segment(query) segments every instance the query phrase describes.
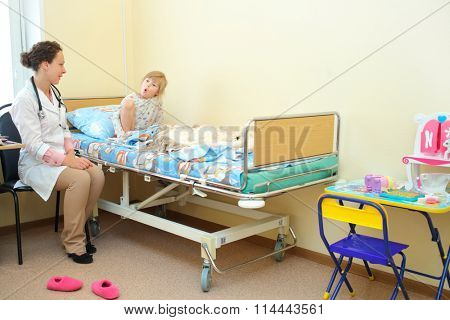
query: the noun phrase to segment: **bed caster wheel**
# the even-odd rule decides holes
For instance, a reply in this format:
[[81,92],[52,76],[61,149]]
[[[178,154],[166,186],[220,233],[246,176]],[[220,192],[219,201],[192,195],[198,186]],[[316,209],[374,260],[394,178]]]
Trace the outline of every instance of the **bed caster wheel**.
[[203,292],[209,292],[210,288],[211,288],[212,276],[211,266],[209,265],[203,265],[201,276],[201,287]]
[[97,219],[89,219],[88,224],[89,232],[92,237],[95,237],[100,234],[100,228],[99,223]]
[[159,217],[166,217],[166,213],[167,207],[166,205],[162,205],[155,207],[154,214]]
[[[278,235],[274,250],[275,251],[281,250],[282,249],[286,247],[285,235]],[[285,256],[285,251],[281,251],[283,252],[276,253],[274,256],[274,259],[278,262],[280,262],[284,260]]]

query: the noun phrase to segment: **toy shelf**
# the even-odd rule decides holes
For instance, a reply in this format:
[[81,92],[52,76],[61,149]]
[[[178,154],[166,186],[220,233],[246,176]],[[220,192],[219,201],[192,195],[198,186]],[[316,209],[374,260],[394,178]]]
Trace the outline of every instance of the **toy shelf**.
[[407,187],[415,190],[419,190],[418,183],[419,185],[420,167],[424,165],[447,168],[450,167],[450,113],[446,112],[442,112],[429,115],[420,114],[416,115],[415,119],[418,124],[413,153],[402,158],[402,162],[406,165],[406,169],[409,183]]
[[417,164],[433,166],[446,167],[450,167],[450,160],[448,160],[438,157],[427,156],[421,155],[407,155],[402,158],[402,162],[405,164]]

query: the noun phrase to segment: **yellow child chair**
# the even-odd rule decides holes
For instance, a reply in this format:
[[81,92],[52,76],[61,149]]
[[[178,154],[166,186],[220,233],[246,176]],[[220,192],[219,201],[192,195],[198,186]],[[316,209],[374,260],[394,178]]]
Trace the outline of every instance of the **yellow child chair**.
[[[336,265],[323,298],[334,300],[344,281],[351,295],[355,294],[347,278],[347,275],[351,267],[353,259],[356,258],[363,260],[364,264],[369,276],[369,279],[373,280],[373,276],[368,263],[379,264],[391,267],[397,280],[397,282],[391,297],[392,300],[396,298],[400,286],[405,299],[410,299],[408,295],[403,283],[403,278],[406,262],[406,257],[402,251],[409,246],[404,244],[389,241],[388,237],[387,214],[383,206],[375,203],[363,200],[333,195],[325,194],[320,197],[318,201],[318,207],[319,227],[320,235],[333,261]],[[348,223],[350,228],[348,236],[330,245],[325,236],[323,222],[324,218]],[[363,235],[356,233],[356,225],[382,230],[383,238],[381,239]],[[397,267],[393,258],[397,254],[402,256],[401,266]],[[341,276],[330,298],[330,294],[338,271]],[[344,257],[348,257],[348,263],[343,271],[341,265]],[[359,207],[348,206],[343,202],[355,204]],[[339,254],[338,259],[335,254]]]

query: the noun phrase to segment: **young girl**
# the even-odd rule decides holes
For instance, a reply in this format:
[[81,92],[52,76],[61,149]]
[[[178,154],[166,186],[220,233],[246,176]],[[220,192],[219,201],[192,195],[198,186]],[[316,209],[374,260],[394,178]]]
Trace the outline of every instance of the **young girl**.
[[114,127],[116,136],[119,138],[126,138],[128,132],[135,130],[143,130],[153,125],[161,123],[163,112],[161,107],[162,103],[161,98],[167,85],[167,81],[164,73],[157,71],[153,71],[144,76],[139,93],[133,93],[124,98],[121,103],[120,109],[113,115],[112,120]]

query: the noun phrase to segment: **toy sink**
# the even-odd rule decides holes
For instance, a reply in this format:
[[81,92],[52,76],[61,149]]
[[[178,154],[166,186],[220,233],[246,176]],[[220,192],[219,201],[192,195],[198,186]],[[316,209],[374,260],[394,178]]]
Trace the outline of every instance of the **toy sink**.
[[420,191],[426,194],[445,194],[446,192],[447,185],[450,179],[450,174],[438,173],[421,173],[420,176]]

